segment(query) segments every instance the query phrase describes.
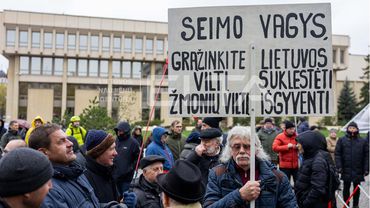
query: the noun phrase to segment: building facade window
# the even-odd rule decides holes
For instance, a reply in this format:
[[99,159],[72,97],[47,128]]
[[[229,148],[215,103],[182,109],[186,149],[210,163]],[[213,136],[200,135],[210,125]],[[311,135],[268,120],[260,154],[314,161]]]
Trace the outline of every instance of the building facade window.
[[56,48],[59,49],[63,49],[64,47],[64,34],[62,33],[57,33],[56,36]]
[[53,63],[52,64],[53,59],[52,58],[44,57],[42,61],[42,74],[45,75],[52,75]]
[[52,47],[52,43],[53,45],[52,40],[52,33],[48,32],[45,32],[44,35],[44,48],[51,49]]
[[102,50],[105,51],[110,51],[110,37],[106,36],[103,36],[102,41]]
[[88,50],[87,49],[88,44],[88,40],[87,35],[79,35],[79,50],[84,51]]
[[22,47],[27,47],[28,45],[28,32],[26,31],[20,31],[19,34],[20,34],[19,39],[19,46]]
[[124,52],[129,53],[131,53],[132,49],[132,38],[128,37],[125,37],[124,48]]
[[15,39],[16,34],[15,30],[11,29],[7,29],[6,36],[6,46],[14,47],[15,45]]
[[119,61],[112,61],[112,77],[116,78],[120,78],[121,76],[121,62]]
[[35,48],[40,48],[40,32],[32,32],[32,47]]
[[77,67],[76,63],[76,59],[68,59],[67,62],[67,66],[68,76],[75,76],[77,75],[76,70],[77,69],[76,65]]
[[141,38],[136,38],[135,41],[135,52],[138,53],[142,53],[143,49],[143,39]]
[[72,50],[76,49],[76,35],[74,34],[68,34],[68,49]]
[[99,68],[99,64],[98,60],[89,60],[89,76],[93,77],[97,77],[98,75]]
[[91,37],[91,41],[90,45],[91,51],[98,51],[99,49],[99,36],[93,35]]
[[100,77],[108,77],[108,61],[106,60],[101,60],[100,63]]
[[121,52],[121,38],[117,37],[114,37],[113,44],[113,51],[116,52]]
[[63,58],[55,58],[54,61],[54,75],[59,76],[63,74],[64,62]]
[[20,56],[20,74],[29,74],[29,57],[27,56]]
[[31,57],[31,74],[41,74],[41,58],[39,57]]
[[151,63],[149,62],[143,62],[142,65],[142,78],[146,78],[150,77],[151,71]]
[[340,52],[340,64],[344,64],[345,62],[345,51],[341,49]]
[[78,76],[87,76],[87,60],[85,59],[79,59],[78,62]]
[[132,78],[139,79],[141,78],[142,64],[141,62],[133,62],[132,65]]
[[153,40],[151,39],[146,39],[146,53],[148,54],[152,54],[153,52]]
[[131,62],[129,61],[123,61],[122,64],[122,77],[125,78],[131,78]]
[[157,44],[156,53],[159,54],[163,54],[164,48],[164,40],[157,40]]

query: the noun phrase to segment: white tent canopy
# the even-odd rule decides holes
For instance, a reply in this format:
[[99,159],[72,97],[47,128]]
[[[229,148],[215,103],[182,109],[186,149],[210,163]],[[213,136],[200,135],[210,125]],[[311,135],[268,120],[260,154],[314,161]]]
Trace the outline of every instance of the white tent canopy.
[[354,117],[342,128],[342,131],[346,131],[347,127],[351,121],[357,123],[360,133],[368,133],[366,132],[370,131],[370,110],[369,108],[370,104],[369,104],[365,107]]

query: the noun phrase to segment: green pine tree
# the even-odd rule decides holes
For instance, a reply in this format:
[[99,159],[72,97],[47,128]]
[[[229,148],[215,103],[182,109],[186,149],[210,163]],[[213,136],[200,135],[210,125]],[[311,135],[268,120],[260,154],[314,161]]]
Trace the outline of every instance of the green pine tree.
[[94,129],[107,131],[112,133],[115,123],[112,118],[108,116],[107,109],[99,106],[99,102],[97,101],[97,97],[93,98],[95,99],[89,101],[90,103],[88,107],[84,109],[81,115],[80,114],[81,122],[81,126],[82,126],[87,130]]
[[369,105],[369,94],[370,90],[369,85],[370,72],[369,65],[369,56],[368,54],[365,58],[365,60],[367,64],[366,68],[363,68],[364,75],[361,78],[365,81],[363,87],[361,88],[360,95],[360,99],[359,104],[361,109],[365,107],[368,103]]
[[346,79],[344,83],[343,88],[340,93],[340,95],[338,99],[338,124],[343,125],[347,122],[358,112],[357,109],[357,100],[354,92],[350,86],[348,79]]

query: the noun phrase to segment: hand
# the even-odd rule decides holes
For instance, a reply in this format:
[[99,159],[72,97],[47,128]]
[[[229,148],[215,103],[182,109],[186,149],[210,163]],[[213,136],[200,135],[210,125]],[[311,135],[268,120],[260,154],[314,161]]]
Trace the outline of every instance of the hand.
[[204,145],[202,144],[200,144],[196,146],[195,151],[198,156],[202,156],[206,151],[206,149]]
[[240,193],[242,199],[249,202],[250,201],[257,199],[259,197],[261,189],[260,188],[260,181],[248,181],[243,187],[239,189],[239,193]]
[[293,144],[292,143],[288,143],[288,147],[289,149],[293,147]]
[[123,198],[124,201],[124,205],[125,203],[128,208],[132,208],[136,207],[137,197],[135,193],[133,192],[127,192],[129,191],[123,193],[124,200]]

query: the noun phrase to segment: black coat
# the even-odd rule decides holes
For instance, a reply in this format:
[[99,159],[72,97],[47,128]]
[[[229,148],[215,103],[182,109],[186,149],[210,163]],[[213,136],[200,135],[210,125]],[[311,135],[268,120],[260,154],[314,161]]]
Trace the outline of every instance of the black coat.
[[98,199],[100,203],[107,203],[113,201],[117,201],[118,199],[118,192],[116,186],[112,177],[112,167],[109,167],[103,166],[99,164],[93,159],[87,155],[86,160],[86,166],[87,170],[84,173],[89,182],[93,188],[96,196]]
[[133,177],[136,165],[140,151],[139,144],[136,140],[130,137],[131,138],[119,138],[119,136],[116,140],[116,150],[118,154],[114,159],[114,163],[115,167],[113,173],[113,178],[118,182],[131,182],[131,181]]
[[326,208],[330,197],[327,196],[329,184],[329,160],[331,160],[329,152],[326,151],[326,143],[325,138],[321,134],[317,134],[314,132],[308,132],[306,133],[302,133],[302,136],[298,136],[298,141],[302,146],[304,151],[303,156],[304,159],[302,165],[299,170],[297,179],[294,187],[297,200],[300,208]]
[[133,188],[133,192],[135,193],[137,197],[137,201],[136,208],[161,208],[163,207],[160,194],[161,192],[158,185],[150,183],[146,180],[145,179],[143,175],[140,175],[140,177],[135,179],[132,183],[131,186]]
[[204,155],[201,157],[196,154],[195,150],[193,150],[189,155],[187,159],[186,159],[194,164],[200,169],[202,177],[202,182],[206,188],[207,186],[208,180],[209,170],[213,168],[220,164],[219,160],[219,154],[215,156],[209,157],[211,156],[206,156]]
[[348,182],[354,182],[358,183],[364,180],[364,175],[369,172],[369,147],[366,139],[361,138],[357,135],[352,138],[348,133],[347,135],[339,139],[336,145],[335,154],[335,161],[337,169],[341,171],[341,180]]

